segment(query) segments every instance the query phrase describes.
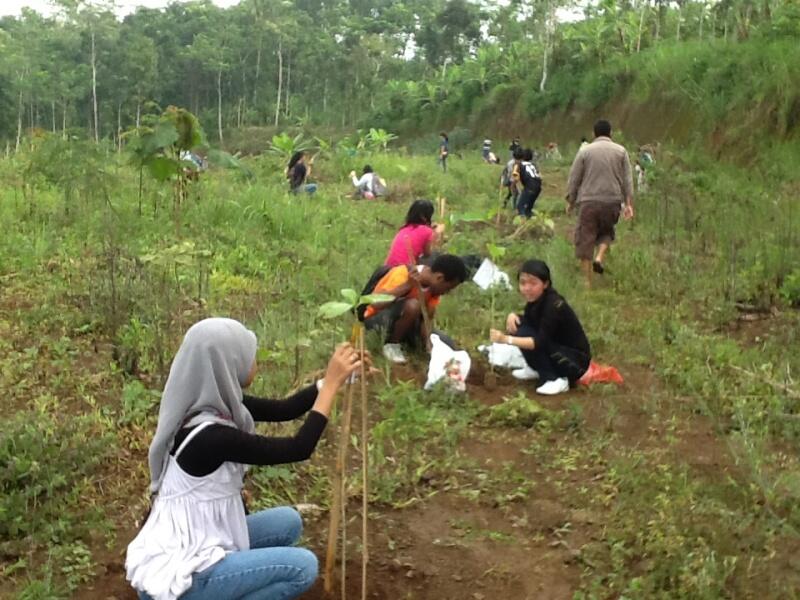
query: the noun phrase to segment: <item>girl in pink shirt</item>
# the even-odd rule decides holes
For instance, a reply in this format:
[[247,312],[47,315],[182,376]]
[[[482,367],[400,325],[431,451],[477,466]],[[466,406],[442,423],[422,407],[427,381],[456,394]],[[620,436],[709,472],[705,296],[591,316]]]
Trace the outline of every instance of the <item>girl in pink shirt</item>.
[[434,211],[433,204],[427,200],[416,200],[410,207],[406,217],[405,224],[398,232],[394,238],[384,265],[392,267],[403,265],[408,265],[411,261],[409,245],[415,262],[422,257],[430,255],[432,248],[437,244],[444,229],[443,225],[432,226],[432,218]]

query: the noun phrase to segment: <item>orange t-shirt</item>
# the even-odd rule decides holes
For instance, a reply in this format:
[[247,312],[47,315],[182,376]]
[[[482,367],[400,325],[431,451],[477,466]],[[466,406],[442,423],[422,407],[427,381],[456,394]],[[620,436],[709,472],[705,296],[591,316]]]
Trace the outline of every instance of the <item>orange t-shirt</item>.
[[[379,280],[374,289],[371,293],[377,294],[386,292],[404,284],[409,280],[409,273],[407,265],[400,265],[389,270],[383,278]],[[440,296],[433,295],[428,291],[423,290],[426,297],[426,302],[429,313],[440,303]],[[385,307],[379,308],[369,305],[364,314],[365,319],[373,316]],[[412,286],[411,290],[404,298],[416,298],[418,294],[417,286]]]

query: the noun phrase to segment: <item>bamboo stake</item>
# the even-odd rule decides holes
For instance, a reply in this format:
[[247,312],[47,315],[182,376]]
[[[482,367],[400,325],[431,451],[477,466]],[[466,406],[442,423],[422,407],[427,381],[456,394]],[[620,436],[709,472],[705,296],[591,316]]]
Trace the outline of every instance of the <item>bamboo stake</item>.
[[341,489],[341,516],[342,538],[341,561],[341,596],[342,600],[346,600],[346,519],[347,497],[347,463],[350,438],[350,432],[352,416],[353,396],[353,384],[349,381],[347,392],[347,401],[344,414],[344,421],[342,431],[342,437],[340,443],[340,448],[342,468]]
[[[341,578],[341,594],[342,600],[346,600],[346,524],[347,484],[346,471],[352,415],[353,393],[353,382],[349,379],[342,409],[342,419],[336,465],[333,481],[333,495],[330,513],[328,543],[326,557],[324,591],[330,596],[333,591],[333,571],[335,566],[338,534],[340,524],[342,529]],[[351,342],[355,345],[359,324],[353,326]]]
[[368,430],[367,407],[366,372],[364,329],[362,325],[359,329],[359,348],[361,364],[361,399],[362,439],[361,443],[362,447],[362,596],[362,600],[366,600],[367,594],[367,567],[369,558],[368,551]]
[[[342,481],[343,477],[342,446],[346,444],[342,439],[342,433],[340,432],[339,446],[332,484],[332,498],[329,517],[329,532],[326,556],[324,589],[326,594],[332,594],[333,588],[333,572],[335,564],[339,528],[342,511]],[[344,400],[343,415],[346,410],[351,392],[350,386]]]

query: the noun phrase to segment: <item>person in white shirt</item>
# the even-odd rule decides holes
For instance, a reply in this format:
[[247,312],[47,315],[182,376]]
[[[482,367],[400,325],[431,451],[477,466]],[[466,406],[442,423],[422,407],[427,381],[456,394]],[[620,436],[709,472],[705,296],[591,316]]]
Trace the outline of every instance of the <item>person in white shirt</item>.
[[355,171],[350,172],[350,176],[353,184],[357,189],[357,194],[362,198],[371,200],[385,193],[385,185],[377,173],[375,173],[370,165],[365,165],[360,178],[357,177]]

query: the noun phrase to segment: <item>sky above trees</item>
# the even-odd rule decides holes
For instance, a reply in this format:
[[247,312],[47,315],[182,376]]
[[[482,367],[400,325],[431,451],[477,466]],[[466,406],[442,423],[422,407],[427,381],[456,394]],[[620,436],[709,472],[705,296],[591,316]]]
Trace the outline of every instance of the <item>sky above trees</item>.
[[[0,3],[0,16],[7,15],[20,15],[22,8],[26,7],[45,15],[52,15],[55,11],[50,0],[3,0]],[[158,8],[164,7],[171,2],[180,2],[189,0],[116,0],[117,9],[116,12],[120,16],[134,12],[137,7]],[[240,0],[211,0],[217,5],[221,7],[228,7],[232,5],[237,4]]]

